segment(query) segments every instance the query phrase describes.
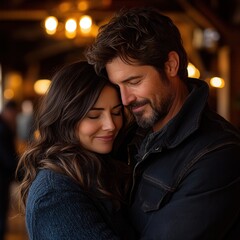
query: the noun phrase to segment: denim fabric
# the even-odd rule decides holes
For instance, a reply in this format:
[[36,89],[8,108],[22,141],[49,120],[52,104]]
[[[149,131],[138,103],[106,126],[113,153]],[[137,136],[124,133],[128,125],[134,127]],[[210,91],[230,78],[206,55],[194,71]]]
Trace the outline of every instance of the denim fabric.
[[134,168],[134,185],[131,192],[131,205],[130,214],[131,220],[138,234],[139,239],[178,240],[236,240],[240,238],[240,132],[220,116],[209,109],[207,104],[208,92],[208,86],[204,81],[189,79],[190,94],[180,112],[160,131],[156,133],[149,133],[143,141],[134,160],[136,164]]

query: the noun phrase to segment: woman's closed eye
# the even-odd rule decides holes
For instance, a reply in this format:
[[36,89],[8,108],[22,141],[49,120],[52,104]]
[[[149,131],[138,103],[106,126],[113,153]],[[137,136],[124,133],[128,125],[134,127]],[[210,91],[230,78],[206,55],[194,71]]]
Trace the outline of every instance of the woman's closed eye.
[[93,116],[86,116],[90,119],[97,119],[101,116],[99,115],[93,115],[95,116],[91,115]]
[[[92,113],[88,115],[87,114],[87,118],[92,119],[97,119],[101,117],[101,113],[96,114],[92,114]],[[111,115],[118,116],[122,116],[122,109],[118,109],[118,110],[113,111],[112,110]]]
[[122,114],[122,109],[121,109],[117,111],[114,111],[110,114],[117,116],[121,116]]
[[[90,119],[97,119],[101,117],[104,112],[104,111],[108,111],[103,108],[94,108],[90,110],[86,117]],[[117,104],[119,105],[114,106],[111,110],[110,114],[114,116],[122,116],[123,107],[122,104]]]

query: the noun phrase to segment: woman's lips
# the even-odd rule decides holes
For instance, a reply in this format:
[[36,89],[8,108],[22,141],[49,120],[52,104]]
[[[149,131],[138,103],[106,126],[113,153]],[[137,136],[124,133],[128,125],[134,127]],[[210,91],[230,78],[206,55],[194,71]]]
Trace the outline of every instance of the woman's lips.
[[109,135],[105,136],[101,136],[95,137],[98,139],[105,142],[110,142],[114,140],[114,135]]

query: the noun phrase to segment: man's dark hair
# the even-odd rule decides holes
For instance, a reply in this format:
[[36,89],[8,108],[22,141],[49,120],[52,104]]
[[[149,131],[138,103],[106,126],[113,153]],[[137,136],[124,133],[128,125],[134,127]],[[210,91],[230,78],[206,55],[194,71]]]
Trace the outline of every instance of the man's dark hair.
[[179,55],[179,67],[178,74],[181,79],[184,80],[188,77],[187,68],[188,60],[187,55],[182,43],[182,39],[178,29],[170,18],[162,14],[154,8],[133,8],[132,9],[122,10],[118,13],[106,24],[100,27],[99,32],[93,45],[87,49],[86,56],[89,62],[94,65],[97,72],[99,74],[105,71],[106,64],[116,57],[120,57],[126,63],[142,65],[149,65],[155,67],[159,72],[163,72],[165,63],[168,59],[169,52],[174,51]]

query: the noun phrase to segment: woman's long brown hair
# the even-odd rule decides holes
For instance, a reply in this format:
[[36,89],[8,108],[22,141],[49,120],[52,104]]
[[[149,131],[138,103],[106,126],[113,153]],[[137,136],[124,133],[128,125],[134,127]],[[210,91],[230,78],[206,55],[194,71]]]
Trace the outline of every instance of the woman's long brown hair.
[[95,103],[103,88],[106,84],[110,84],[108,80],[97,76],[93,67],[86,62],[80,61],[69,65],[61,69],[53,78],[49,90],[42,101],[36,116],[36,129],[39,133],[39,137],[30,143],[27,150],[22,155],[19,162],[16,174],[21,179],[19,187],[20,201],[20,205],[24,213],[29,189],[39,170],[44,169],[50,169],[57,172],[62,173],[70,177],[84,189],[87,193],[92,194],[101,198],[110,198],[115,204],[118,207],[123,198],[124,187],[128,185],[122,182],[128,175],[129,171],[126,166],[118,161],[114,161],[109,155],[100,155],[89,151],[80,146],[79,140],[76,134],[77,123],[85,116]]

